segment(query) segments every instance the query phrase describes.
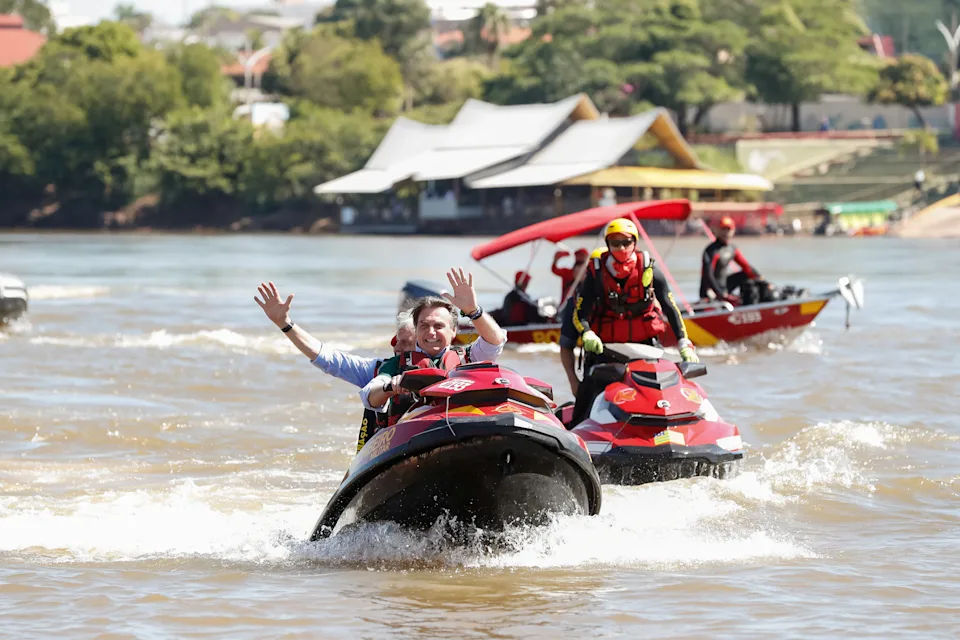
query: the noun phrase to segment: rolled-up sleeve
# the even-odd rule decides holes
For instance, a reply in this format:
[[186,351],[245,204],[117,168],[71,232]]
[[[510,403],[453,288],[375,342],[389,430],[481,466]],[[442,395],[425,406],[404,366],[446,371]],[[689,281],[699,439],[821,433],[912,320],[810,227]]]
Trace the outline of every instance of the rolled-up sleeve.
[[489,361],[494,362],[499,358],[503,351],[504,346],[507,340],[507,333],[504,329],[504,341],[497,345],[494,345],[479,337],[469,346],[470,362],[476,362]]
[[366,408],[381,413],[385,412],[386,402],[379,406],[373,406],[370,401],[369,396],[374,389],[381,389],[392,377],[388,375],[378,375],[363,386],[359,393],[362,404]]
[[368,384],[375,375],[378,358],[366,358],[346,353],[336,349],[331,349],[322,343],[317,358],[312,361],[313,366],[332,376],[359,387],[363,387]]

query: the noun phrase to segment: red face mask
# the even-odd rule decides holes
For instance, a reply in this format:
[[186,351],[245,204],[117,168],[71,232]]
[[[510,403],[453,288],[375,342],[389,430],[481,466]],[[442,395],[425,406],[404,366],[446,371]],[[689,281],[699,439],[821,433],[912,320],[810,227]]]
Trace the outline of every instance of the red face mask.
[[632,272],[636,265],[637,261],[637,256],[634,245],[631,245],[626,248],[618,248],[609,250],[612,259],[609,263],[611,271],[616,278],[625,278]]

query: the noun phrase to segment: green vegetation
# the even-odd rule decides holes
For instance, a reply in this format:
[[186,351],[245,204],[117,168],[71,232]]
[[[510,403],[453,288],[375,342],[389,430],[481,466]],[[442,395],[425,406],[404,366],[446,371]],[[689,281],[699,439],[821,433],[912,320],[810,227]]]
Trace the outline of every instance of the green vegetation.
[[[26,211],[66,209],[81,203],[91,217],[74,220],[79,224],[96,224],[101,211],[119,210],[152,194],[162,224],[214,223],[225,210],[236,217],[318,205],[311,187],[361,167],[398,114],[430,123],[448,123],[466,100],[476,98],[502,104],[553,101],[586,91],[602,111],[622,117],[660,105],[673,113],[682,132],[694,131],[713,105],[729,100],[748,99],[792,106],[795,129],[799,124],[799,104],[833,91],[861,94],[881,103],[898,103],[914,109],[946,99],[945,81],[932,61],[912,55],[886,67],[860,50],[855,41],[868,31],[857,13],[858,0],[541,0],[530,38],[509,47],[503,44],[514,26],[502,10],[489,3],[462,27],[464,39],[439,59],[432,43],[428,10],[422,0],[340,0],[318,17],[314,28],[290,31],[274,52],[262,89],[289,105],[291,117],[281,131],[254,128],[247,120],[234,118],[231,81],[220,74],[223,55],[200,43],[156,48],[140,41],[152,18],[123,3],[116,10],[116,20],[54,34],[48,9],[39,0],[0,0],[0,12],[17,10],[32,28],[47,30],[50,39],[35,59],[13,70],[0,70],[0,191]],[[192,16],[194,28],[241,17],[236,11],[212,5]],[[721,169],[738,169],[731,153],[705,150],[704,161]]]

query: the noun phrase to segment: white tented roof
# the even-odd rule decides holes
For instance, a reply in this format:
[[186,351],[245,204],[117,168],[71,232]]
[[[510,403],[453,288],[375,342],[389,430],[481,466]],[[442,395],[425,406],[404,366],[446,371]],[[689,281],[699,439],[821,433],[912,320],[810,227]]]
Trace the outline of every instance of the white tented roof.
[[650,128],[659,117],[670,117],[662,110],[658,109],[639,115],[626,118],[591,120],[576,122],[522,166],[500,173],[468,181],[470,187],[480,189],[554,184],[581,175],[602,169],[616,164]]
[[534,152],[578,111],[580,117],[596,117],[596,109],[585,95],[576,95],[552,104],[500,106],[476,100],[467,100],[451,124],[445,126],[427,125],[401,118],[396,121],[363,169],[316,187],[315,193],[375,193],[385,191],[398,182],[411,178],[419,181],[461,178]]

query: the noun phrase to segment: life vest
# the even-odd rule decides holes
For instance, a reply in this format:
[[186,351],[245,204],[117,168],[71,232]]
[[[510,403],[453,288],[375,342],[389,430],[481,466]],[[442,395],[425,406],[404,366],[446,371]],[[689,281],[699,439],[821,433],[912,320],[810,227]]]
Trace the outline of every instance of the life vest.
[[[449,372],[467,362],[467,355],[465,350],[458,346],[451,346],[444,353],[437,362],[425,353],[419,351],[405,352],[400,355],[400,364],[399,369],[400,373],[420,368],[439,368]],[[387,414],[378,414],[386,417],[386,425],[392,426],[417,402],[412,393],[399,393],[391,398]]]
[[[372,435],[387,424],[386,414],[380,413],[368,408],[364,408],[357,444],[357,453],[361,450]],[[377,360],[374,370],[374,377],[378,376],[380,367],[384,361]]]
[[657,302],[653,286],[653,272],[654,262],[647,251],[638,251],[636,266],[624,280],[617,280],[605,266],[607,251],[592,260],[589,268],[593,277],[599,280],[602,290],[599,294],[594,314],[590,321],[591,326],[603,342],[624,343],[643,343],[659,337],[666,331],[666,323]]

